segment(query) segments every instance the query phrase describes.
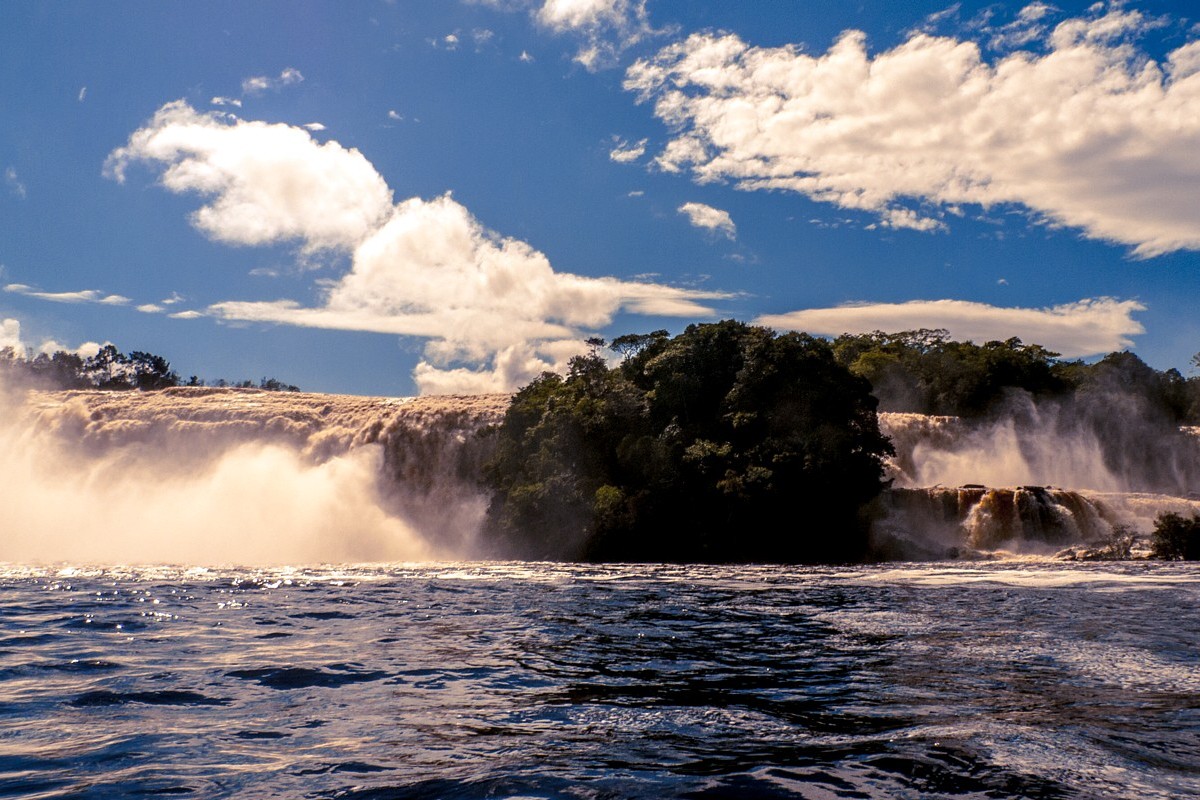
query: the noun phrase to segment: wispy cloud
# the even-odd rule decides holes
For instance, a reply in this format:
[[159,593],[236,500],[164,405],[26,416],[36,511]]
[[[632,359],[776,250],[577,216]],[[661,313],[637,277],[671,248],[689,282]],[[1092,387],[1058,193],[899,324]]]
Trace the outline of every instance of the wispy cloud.
[[559,368],[579,349],[582,336],[608,324],[619,311],[656,316],[714,317],[710,301],[730,297],[727,293],[608,278],[592,278],[556,271],[544,254],[524,242],[490,231],[450,195],[395,203],[384,181],[362,155],[331,140],[321,145],[300,127],[235,120],[196,111],[182,101],[168,104],[109,158],[107,172],[120,181],[134,162],[147,162],[162,170],[162,184],[173,193],[195,192],[209,199],[192,217],[194,225],[213,238],[233,244],[295,243],[303,252],[326,249],[349,253],[351,267],[337,279],[319,282],[320,303],[228,301],[214,304],[204,313],[219,319],[398,334],[426,338],[424,357],[413,374],[423,392],[509,390],[547,369]]
[[4,175],[6,185],[8,186],[11,193],[21,199],[25,199],[27,195],[26,187],[20,179],[15,169],[11,166],[6,168]]
[[[651,27],[644,0],[511,0],[507,2],[495,0],[473,0],[484,5],[507,11],[522,11],[530,14],[537,27],[553,34],[569,36],[579,43],[574,60],[590,72],[616,66],[622,53],[635,44],[649,37],[664,32]],[[534,61],[527,51],[522,51],[520,61]]]
[[106,293],[96,290],[88,290],[61,292],[48,292],[39,290],[26,284],[16,283],[11,283],[4,286],[4,291],[46,301],[71,304],[90,303],[109,305],[126,305],[132,302],[130,298],[115,294]]
[[864,32],[848,30],[825,54],[809,55],[796,46],[753,47],[735,35],[695,34],[630,67],[625,86],[649,103],[674,134],[655,162],[669,172],[690,172],[698,182],[730,181],[743,190],[791,190],[821,202],[877,214],[880,226],[936,231],[948,225],[945,216],[964,204],[1022,206],[1040,220],[1081,230],[1088,237],[1128,245],[1142,258],[1200,245],[1200,41],[1188,41],[1157,63],[1136,47],[1136,36],[1159,23],[1119,4],[1094,6],[1086,15],[1041,28],[1050,7],[1035,2],[1017,18],[1035,37],[1039,48],[1006,53],[989,64],[976,41],[918,33],[891,50],[870,54]]
[[609,156],[612,161],[620,163],[631,163],[636,161],[644,155],[648,139],[644,138],[637,142],[631,143],[623,139],[613,136],[613,148],[609,151]]
[[281,71],[277,77],[261,76],[254,76],[244,79],[241,86],[243,93],[247,95],[259,94],[267,90],[277,90],[284,87],[294,85],[304,81],[304,77],[299,70],[292,67],[287,67]]
[[878,330],[893,332],[923,328],[946,328],[954,338],[982,342],[1019,337],[1025,342],[1040,344],[1069,358],[1105,353],[1132,347],[1132,336],[1144,333],[1144,328],[1132,315],[1147,308],[1138,301],[1096,298],[1045,308],[998,307],[981,303],[957,300],[919,300],[901,303],[853,303],[831,308],[816,308],[760,317],[754,322],[778,329],[798,330],[816,334],[866,333]]
[[689,202],[680,206],[677,211],[687,217],[691,225],[722,235],[731,240],[736,239],[736,226],[728,212],[702,203],[694,202]]

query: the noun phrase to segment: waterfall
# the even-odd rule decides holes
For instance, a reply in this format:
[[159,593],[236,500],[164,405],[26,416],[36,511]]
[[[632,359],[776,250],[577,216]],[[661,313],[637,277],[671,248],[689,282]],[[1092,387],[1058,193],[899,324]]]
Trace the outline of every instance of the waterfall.
[[878,501],[873,531],[876,552],[883,557],[928,559],[999,551],[1029,555],[1049,555],[1071,546],[1097,546],[1122,530],[1145,538],[1159,513],[1170,512],[1190,515],[1200,513],[1200,439],[1194,429],[1165,429],[1136,418],[1093,420],[1056,405],[1035,406],[1026,402],[994,418],[975,421],[907,413],[880,413],[881,430],[890,437],[897,452],[886,466],[891,486]]
[[489,440],[475,432],[501,419],[509,398],[503,395],[393,399],[258,391],[253,389],[175,388],[157,392],[10,392],[0,405],[0,444],[7,456],[0,465],[0,508],[4,508],[0,560],[124,563],[259,564],[412,560],[472,556],[487,500],[476,482]]
[[[395,561],[484,556],[478,538],[488,500],[478,480],[494,439],[476,433],[502,420],[508,395],[395,399],[209,388],[174,388],[156,392],[0,392],[0,561],[272,565],[297,563]],[[1061,408],[1029,406],[986,421],[884,412],[880,424],[897,449],[887,468],[890,486],[875,503],[874,548],[878,557],[927,559],[1003,552],[1047,556],[1068,547],[1094,546],[1122,530],[1148,535],[1158,513],[1200,514],[1200,438],[1195,431],[1150,429],[1126,418],[1122,426],[1089,424]]]

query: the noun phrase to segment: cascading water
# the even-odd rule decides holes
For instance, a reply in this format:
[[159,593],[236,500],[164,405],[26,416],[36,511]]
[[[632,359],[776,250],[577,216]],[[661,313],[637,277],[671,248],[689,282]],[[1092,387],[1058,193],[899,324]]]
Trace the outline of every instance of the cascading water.
[[474,433],[502,416],[507,396],[435,397],[404,400],[229,389],[178,388],[157,392],[36,392],[9,394],[0,423],[0,444],[7,456],[0,465],[0,507],[4,508],[4,536],[0,537],[0,561],[58,561],[116,563],[260,564],[395,561],[472,556],[487,501],[475,482],[488,442]]
[[[1044,556],[1072,546],[1101,544],[1122,530],[1145,537],[1159,513],[1200,514],[1200,439],[1193,431],[1129,425],[1119,441],[1105,441],[1106,428],[1056,406],[1039,407],[1027,402],[998,417],[982,421],[904,413],[880,413],[881,430],[892,439],[896,453],[887,466],[891,487],[881,496],[873,533],[877,553],[882,557],[928,559],[996,551]],[[1141,436],[1141,448],[1131,443]]]

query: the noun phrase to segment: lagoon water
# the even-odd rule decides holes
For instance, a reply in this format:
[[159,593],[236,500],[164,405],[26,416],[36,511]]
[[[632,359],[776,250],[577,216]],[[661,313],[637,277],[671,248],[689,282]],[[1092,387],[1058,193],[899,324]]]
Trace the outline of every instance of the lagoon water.
[[1149,563],[1085,565],[1046,562],[998,561],[844,568],[623,566],[473,563],[247,570],[238,569],[5,567],[0,573],[0,797],[123,798],[735,798],[1175,798],[1200,795],[1200,567]]

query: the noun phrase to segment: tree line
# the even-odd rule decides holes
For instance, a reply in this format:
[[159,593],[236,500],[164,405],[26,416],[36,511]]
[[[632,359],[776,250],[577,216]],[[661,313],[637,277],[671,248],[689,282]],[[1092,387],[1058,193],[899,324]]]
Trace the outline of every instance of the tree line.
[[256,383],[249,380],[233,382],[223,379],[205,381],[194,375],[184,381],[164,357],[143,351],[121,352],[114,344],[106,344],[93,355],[85,357],[73,352],[40,353],[27,357],[21,355],[12,347],[0,348],[0,377],[22,385],[51,390],[91,389],[119,391],[124,390],[154,391],[177,386],[203,386],[253,388],[271,391],[300,391],[299,387],[266,376]]
[[[968,417],[980,417],[996,411],[1016,391],[1026,392],[1035,399],[1082,400],[1114,393],[1134,398],[1175,425],[1200,425],[1200,377],[1185,378],[1177,369],[1155,370],[1130,352],[1113,352],[1092,363],[1062,359],[1059,354],[1036,344],[1025,344],[1018,338],[981,344],[952,340],[945,329],[921,329],[896,333],[843,334],[832,341],[836,359],[850,371],[869,380],[882,410]],[[1191,360],[1200,368],[1200,353]]]

